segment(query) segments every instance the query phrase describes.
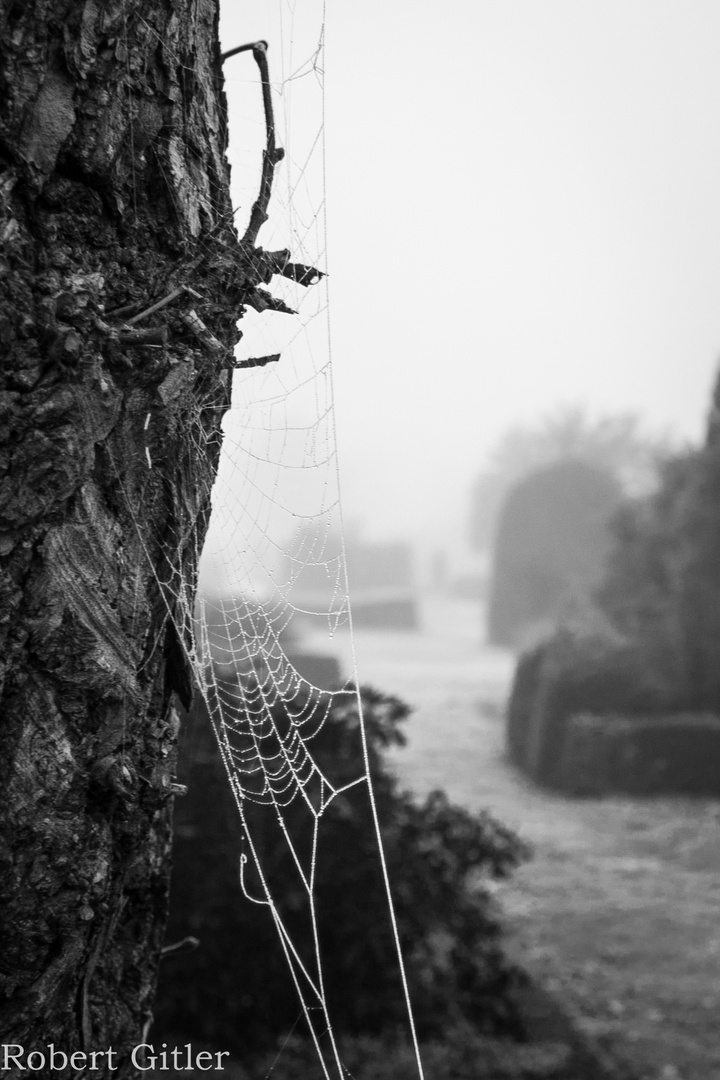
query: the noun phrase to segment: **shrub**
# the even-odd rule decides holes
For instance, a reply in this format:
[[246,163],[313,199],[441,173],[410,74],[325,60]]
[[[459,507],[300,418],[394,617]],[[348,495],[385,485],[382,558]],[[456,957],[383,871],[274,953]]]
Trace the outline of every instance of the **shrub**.
[[[384,750],[403,741],[401,726],[409,710],[398,700],[364,688],[362,695],[370,764],[418,1027],[423,1037],[438,1037],[451,1023],[466,1022],[490,1032],[518,1033],[520,1025],[513,992],[522,979],[502,950],[499,914],[485,882],[507,876],[526,853],[517,837],[487,814],[474,815],[450,803],[441,791],[418,802],[400,788],[384,762]],[[268,1046],[294,1028],[300,1009],[270,913],[244,899],[238,882],[239,824],[206,715],[198,708],[191,739],[195,741],[193,760],[186,760],[183,778],[191,791],[178,805],[169,941],[191,934],[201,939],[197,952],[169,957],[164,961],[157,1013],[161,1031],[180,1031],[242,1054]],[[343,1033],[376,1035],[405,1024],[404,1007],[366,788],[360,784],[335,798],[323,813],[315,861],[315,895],[326,988],[334,1026]],[[311,959],[315,948],[309,930],[307,900],[291,856],[269,814],[263,838],[264,866],[282,915],[305,958]],[[339,696],[331,705],[327,720],[313,740],[313,757],[339,787],[358,776],[359,718],[354,696]],[[299,849],[307,842],[306,817],[298,800],[287,811],[288,830]],[[260,884],[248,869],[245,885],[251,896],[261,894]]]
[[[523,1080],[566,1080],[575,1074],[566,1071],[570,1054],[568,1045],[551,1041],[528,1044],[488,1038],[467,1027],[449,1029],[442,1041],[432,1040],[422,1045],[422,1057],[425,1074],[438,1080]],[[343,1065],[354,1080],[417,1080],[418,1073],[413,1048],[400,1039],[361,1036],[343,1040],[341,1048]],[[272,1080],[323,1080],[322,1072],[308,1042],[295,1038],[284,1043],[279,1052],[257,1062],[257,1076],[272,1076]]]
[[653,665],[660,671],[670,672],[677,692],[673,707],[695,712],[720,710],[720,486],[720,378],[715,388],[704,446],[666,461],[658,490],[649,497],[627,506],[616,522],[614,545],[610,554],[608,571],[598,594],[598,600],[619,629],[641,642]]
[[595,596],[599,604],[621,633],[641,644],[650,666],[665,673],[672,682],[678,703],[691,708],[696,707],[697,673],[693,671],[693,654],[697,637],[698,619],[685,611],[692,551],[695,545],[691,511],[697,500],[697,481],[703,455],[696,451],[672,458],[663,465],[659,489],[648,497],[628,502],[616,516],[612,526],[613,543],[604,579]]
[[581,712],[653,715],[667,707],[670,691],[663,678],[649,668],[642,650],[617,633],[608,622],[599,617],[561,626],[554,634],[521,658],[512,688],[508,710],[508,738],[510,753],[515,761],[539,782],[550,785],[557,784],[567,722],[572,715]]
[[506,745],[510,759],[520,767],[524,767],[526,758],[529,732],[531,727],[534,705],[539,696],[544,664],[549,653],[550,645],[549,641],[544,641],[522,653],[518,660],[511,689],[506,715]]
[[569,718],[559,769],[560,782],[567,791],[577,794],[621,793],[626,794],[679,794],[699,796],[720,796],[720,718],[711,715],[685,714],[641,719],[581,714]]

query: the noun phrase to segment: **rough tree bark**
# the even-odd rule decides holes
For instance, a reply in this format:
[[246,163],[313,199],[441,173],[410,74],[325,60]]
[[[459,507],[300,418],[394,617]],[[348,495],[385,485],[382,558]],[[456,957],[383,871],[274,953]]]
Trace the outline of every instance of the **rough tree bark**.
[[[0,486],[0,1042],[88,1051],[115,1048],[121,1076],[134,1075],[127,1056],[150,1018],[166,905],[171,793],[179,701],[189,700],[189,677],[172,618],[179,573],[190,582],[209,513],[209,493],[220,450],[220,421],[227,406],[237,319],[269,272],[261,252],[239,242],[233,227],[225,156],[226,120],[217,37],[217,0],[4,0],[0,16]],[[151,315],[133,319],[171,293],[174,299]]]

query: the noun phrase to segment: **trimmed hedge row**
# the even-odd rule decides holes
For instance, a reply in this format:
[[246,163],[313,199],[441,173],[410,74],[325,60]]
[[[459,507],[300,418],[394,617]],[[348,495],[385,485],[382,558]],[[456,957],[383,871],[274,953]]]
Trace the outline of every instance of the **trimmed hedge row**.
[[513,761],[539,783],[551,786],[562,786],[562,758],[567,725],[571,717],[581,713],[653,716],[668,712],[669,688],[655,676],[638,649],[632,647],[608,626],[601,622],[596,625],[583,627],[560,627],[555,634],[521,656],[517,667],[507,713],[507,742],[509,755]]
[[616,716],[599,716],[586,713],[569,717],[558,769],[561,785],[568,793],[586,795],[610,792],[635,795],[680,794],[699,796],[720,796],[720,717],[708,714],[682,714],[644,719],[629,719]]
[[607,793],[644,794],[674,793],[698,796],[720,796],[720,716],[688,711],[638,647],[630,644],[600,619],[591,624],[563,626],[550,637],[522,655],[518,662],[507,713],[507,750],[512,761],[538,783],[572,794],[586,795]]

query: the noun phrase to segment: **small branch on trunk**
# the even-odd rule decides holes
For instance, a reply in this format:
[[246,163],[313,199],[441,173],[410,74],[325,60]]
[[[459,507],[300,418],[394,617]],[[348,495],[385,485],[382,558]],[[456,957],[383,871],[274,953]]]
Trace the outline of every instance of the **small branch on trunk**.
[[[187,285],[183,284],[173,290],[160,300],[125,321],[125,325],[131,326],[160,310],[185,293],[196,299],[204,299],[198,292]],[[108,317],[118,318],[136,307],[136,303],[130,303],[106,313]]]
[[263,289],[259,288],[255,288],[245,296],[244,303],[258,312],[269,310],[295,315],[298,313],[282,301]]
[[180,315],[180,319],[201,342],[211,351],[217,353],[224,351],[224,347],[220,341],[215,337],[199,317],[193,309]]
[[313,284],[325,275],[320,271],[313,267],[291,261],[291,253],[287,249],[271,252],[264,251],[260,246],[254,250],[252,257],[252,266],[256,273],[259,281],[269,283],[273,275],[281,275],[305,287]]
[[251,51],[260,71],[266,131],[266,146],[264,150],[259,191],[251,212],[249,222],[241,242],[247,267],[247,282],[251,287],[244,302],[258,311],[272,310],[293,314],[298,313],[257,286],[258,281],[268,282],[273,274],[279,274],[303,286],[314,284],[324,275],[313,267],[291,262],[289,251],[264,252],[257,244],[257,238],[260,228],[268,218],[268,208],[272,192],[275,165],[284,158],[284,150],[277,146],[267,52],[268,46],[266,41],[258,41],[237,47],[221,55],[222,61],[240,53]]
[[167,327],[163,327],[140,329],[142,330],[134,330],[120,331],[117,335],[117,343],[121,349],[142,346],[161,346],[167,343]]
[[303,286],[310,286],[320,280],[325,274],[315,268],[299,263],[287,262],[283,268],[278,271],[281,275]]
[[244,52],[256,49],[258,47],[263,47],[267,50],[268,42],[260,40],[260,41],[252,42],[236,47],[221,54],[221,62],[223,63],[231,57]]
[[187,936],[177,942],[163,948],[161,954],[161,959],[176,953],[194,951],[200,944],[199,939],[193,936]]
[[169,304],[183,294],[184,290],[182,286],[180,286],[167,295],[162,299],[143,311],[136,315],[126,321],[127,326],[131,326],[160,310]]
[[240,361],[235,361],[234,366],[237,369],[245,369],[265,366],[270,363],[279,361],[282,354],[278,353],[260,357],[250,358]]
[[[259,193],[251,212],[250,219],[241,243],[248,249],[253,249],[256,245],[258,232],[268,217],[267,210],[271,196],[275,165],[284,158],[284,150],[276,145],[274,118],[267,55],[267,43],[259,40],[250,46],[261,76],[266,129],[266,148],[264,152]],[[236,52],[244,51],[245,47],[240,47]]]

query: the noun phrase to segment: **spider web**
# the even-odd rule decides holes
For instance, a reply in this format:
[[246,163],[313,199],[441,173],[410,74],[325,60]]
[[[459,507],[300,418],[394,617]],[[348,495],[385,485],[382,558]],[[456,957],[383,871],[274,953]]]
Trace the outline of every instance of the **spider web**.
[[[345,1075],[332,1023],[332,1005],[326,990],[315,889],[319,839],[327,807],[351,788],[359,788],[370,803],[397,954],[387,960],[398,965],[420,1077],[422,1071],[370,777],[368,751],[354,662],[333,408],[327,277],[308,288],[276,275],[271,288],[298,315],[248,312],[242,321],[230,409],[225,418],[223,451],[213,492],[210,529],[202,555],[197,604],[190,610],[191,582],[184,581],[183,560],[178,558],[174,617],[194,624],[193,670],[211,720],[242,823],[246,847],[240,861],[240,882],[248,901],[264,905],[273,920],[324,1075]],[[276,128],[286,156],[276,170],[268,220],[259,238],[264,250],[290,249],[293,260],[326,271],[323,50],[324,13],[318,0],[307,0],[300,21],[293,6],[280,4],[279,42],[271,44],[272,64],[281,73],[272,86]],[[227,60],[225,70],[231,132],[237,131],[243,148],[230,147],[236,223],[241,234],[257,188],[265,129],[257,72],[249,54]],[[340,783],[313,755],[313,740],[342,701],[358,711],[357,775]],[[299,641],[330,642],[344,644],[348,683],[337,690],[302,672],[292,656]],[[284,915],[267,864],[273,844],[289,851],[303,903],[306,930],[301,942]],[[279,361],[243,367],[245,361],[279,354]],[[199,435],[196,453],[206,453]]]

